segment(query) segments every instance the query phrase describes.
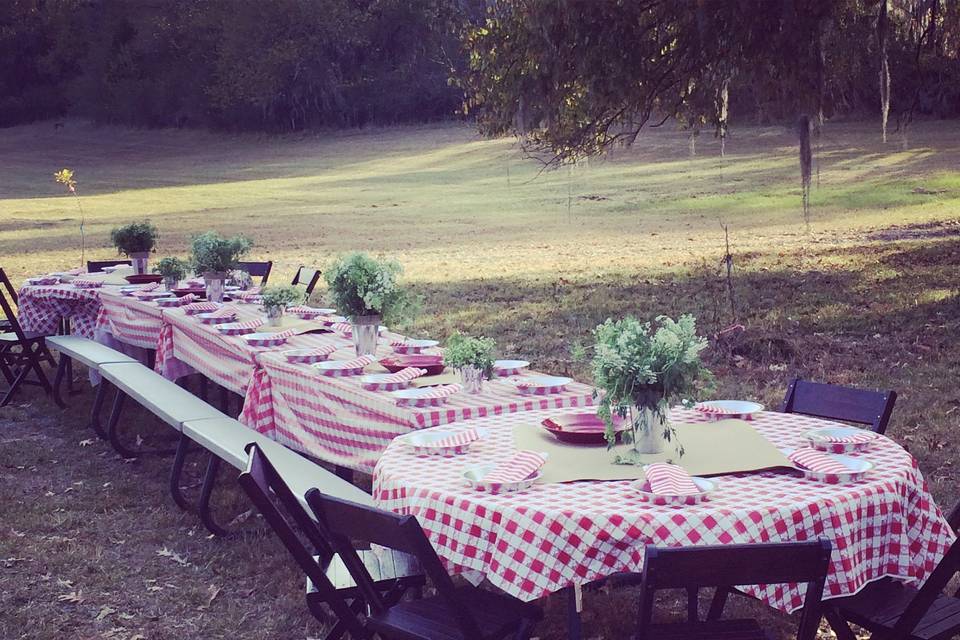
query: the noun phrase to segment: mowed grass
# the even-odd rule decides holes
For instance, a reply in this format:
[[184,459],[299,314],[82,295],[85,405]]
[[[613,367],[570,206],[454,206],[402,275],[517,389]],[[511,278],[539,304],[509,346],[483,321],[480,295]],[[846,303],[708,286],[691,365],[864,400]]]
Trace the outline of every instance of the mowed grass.
[[[400,259],[424,309],[410,332],[443,338],[455,329],[494,336],[505,356],[527,357],[540,369],[589,379],[587,370],[570,357],[570,344],[588,341],[590,329],[608,316],[695,313],[710,336],[735,323],[744,324],[744,333],[714,342],[707,357],[718,378],[718,396],[754,398],[776,407],[789,378],[798,375],[834,382],[897,390],[900,396],[889,433],[915,454],[938,502],[951,507],[957,491],[958,329],[957,271],[960,261],[960,125],[947,121],[917,124],[904,147],[899,140],[882,146],[875,123],[830,123],[821,137],[809,227],[802,217],[796,145],[791,129],[737,127],[722,159],[716,143],[704,136],[691,158],[684,135],[662,129],[645,134],[634,148],[567,169],[543,173],[508,140],[483,140],[461,125],[342,132],[305,137],[221,136],[197,132],[116,129],[69,121],[62,130],[43,124],[0,131],[0,263],[14,278],[79,264],[80,245],[76,205],[51,178],[60,167],[75,169],[86,217],[87,257],[108,258],[110,227],[147,216],[162,229],[160,255],[184,254],[190,234],[208,229],[247,233],[258,245],[251,258],[276,261],[274,281],[288,280],[298,264],[323,265],[339,252],[360,248]],[[84,392],[66,417],[38,394],[27,394],[19,405],[0,411],[0,504],[4,505],[4,526],[0,528],[0,596],[2,637],[54,638],[68,630],[78,637],[309,637],[321,634],[301,604],[301,581],[273,539],[207,541],[193,516],[178,513],[165,495],[165,460],[122,464],[99,443],[78,446],[92,435],[83,428]],[[586,637],[623,638],[632,625],[635,593],[588,594]],[[562,637],[564,602],[551,599],[541,638]],[[727,227],[735,267],[729,283],[722,269],[723,224]],[[163,431],[146,419],[134,422],[146,437]],[[768,617],[790,638],[792,620]],[[243,510],[241,497],[228,493],[228,505]],[[167,548],[189,564],[156,553]],[[82,589],[82,601],[62,597]]]

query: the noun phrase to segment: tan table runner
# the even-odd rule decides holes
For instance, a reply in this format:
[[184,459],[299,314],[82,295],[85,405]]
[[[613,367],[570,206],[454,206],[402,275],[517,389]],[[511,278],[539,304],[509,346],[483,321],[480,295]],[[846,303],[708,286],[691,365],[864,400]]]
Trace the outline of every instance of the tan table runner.
[[[701,476],[719,475],[792,466],[786,456],[747,422],[740,420],[723,421],[699,424],[675,424],[677,435],[685,450],[685,455],[678,457],[674,449],[674,443],[668,443],[664,453],[644,456],[644,460],[650,462],[670,461],[683,467],[692,475]],[[560,442],[539,424],[515,426],[514,438],[517,448],[548,452],[549,459],[542,469],[539,483],[554,483],[581,480],[619,480],[643,478],[642,468],[634,465],[618,465],[613,462],[618,452],[626,452],[630,445],[619,445],[610,450],[603,446],[585,446]]]
[[292,316],[283,315],[278,326],[273,326],[266,324],[257,327],[256,331],[264,333],[276,333],[292,329],[296,331],[298,335],[312,331],[323,332],[330,332],[322,323],[314,321],[300,319]]

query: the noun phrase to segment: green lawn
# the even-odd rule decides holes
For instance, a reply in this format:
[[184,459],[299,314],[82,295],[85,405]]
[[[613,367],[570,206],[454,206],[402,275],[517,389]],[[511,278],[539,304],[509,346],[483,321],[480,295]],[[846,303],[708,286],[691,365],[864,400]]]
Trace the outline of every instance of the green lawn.
[[[713,345],[707,354],[722,396],[752,397],[775,407],[789,378],[797,374],[834,382],[895,389],[901,394],[889,433],[915,453],[937,499],[947,507],[958,497],[954,427],[960,407],[957,279],[960,251],[960,125],[947,121],[920,123],[910,133],[908,146],[880,143],[877,123],[828,123],[822,136],[809,230],[802,219],[796,146],[791,129],[736,127],[722,159],[716,142],[704,135],[693,158],[683,135],[665,130],[649,131],[633,149],[545,174],[509,140],[482,140],[460,124],[334,133],[305,137],[223,136],[197,132],[116,129],[69,121],[62,130],[45,123],[0,131],[0,264],[16,278],[80,263],[77,207],[51,177],[60,167],[74,168],[87,218],[87,257],[109,258],[108,230],[125,221],[149,216],[162,230],[160,254],[183,254],[190,234],[210,228],[248,234],[258,243],[252,259],[274,259],[276,281],[289,279],[298,263],[323,265],[341,250],[362,249],[398,257],[424,306],[411,332],[443,338],[455,329],[494,336],[504,355],[528,357],[540,369],[586,377],[569,350],[608,315],[694,312],[709,335],[738,321],[747,327],[742,337]],[[178,513],[164,496],[164,463],[155,460],[122,465],[99,442],[83,448],[82,413],[63,416],[37,395],[0,412],[0,503],[7,507],[0,537],[0,585],[1,637],[54,638],[69,629],[79,637],[309,637],[320,633],[298,601],[299,580],[272,541],[206,541],[192,516]],[[627,632],[635,606],[630,594],[589,596],[588,637],[616,638]],[[721,224],[728,225],[734,262],[733,309],[720,266],[725,241]],[[556,638],[563,623],[563,602],[551,602],[541,638]],[[189,567],[155,554],[162,546],[188,555]],[[105,604],[129,617],[95,618]],[[83,587],[83,603],[57,599]],[[162,588],[151,592],[144,572]],[[264,571],[279,578],[263,587]]]

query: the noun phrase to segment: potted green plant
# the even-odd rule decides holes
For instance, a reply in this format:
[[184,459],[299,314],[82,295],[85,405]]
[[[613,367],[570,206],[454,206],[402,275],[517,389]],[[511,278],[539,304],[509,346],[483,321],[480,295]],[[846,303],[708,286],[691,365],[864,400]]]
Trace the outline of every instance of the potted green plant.
[[148,221],[134,222],[111,230],[111,240],[117,249],[119,253],[131,258],[134,270],[137,275],[146,274],[149,253],[154,250],[159,234],[158,229]]
[[167,291],[171,291],[177,287],[179,282],[186,278],[189,267],[187,262],[176,257],[163,257],[154,268],[154,271],[162,276],[165,287]]
[[222,301],[225,282],[230,271],[236,268],[237,263],[242,256],[247,253],[252,246],[252,241],[242,235],[226,238],[213,230],[193,237],[191,245],[191,260],[195,273],[202,275],[205,281],[207,299],[216,302]]
[[676,440],[676,431],[669,421],[670,404],[695,394],[712,381],[712,375],[701,361],[701,351],[707,347],[707,340],[697,335],[695,318],[690,315],[683,315],[676,321],[664,315],[656,318],[656,328],[631,316],[615,322],[609,319],[594,330],[595,345],[591,366],[596,387],[604,392],[600,401],[598,413],[607,423],[607,442],[612,446],[616,440],[612,416],[617,415],[627,420],[629,428],[624,435],[627,441],[632,443],[630,454],[618,461],[635,464],[642,462],[637,456],[663,452],[666,442],[674,442],[679,455],[683,454],[682,446]]
[[375,354],[379,326],[382,321],[393,323],[401,321],[411,314],[413,305],[409,294],[396,281],[402,270],[400,264],[394,260],[376,259],[364,253],[354,252],[338,258],[324,274],[334,306],[343,314],[349,316],[353,325],[353,339],[358,356]]
[[493,339],[485,337],[474,337],[455,333],[448,339],[444,354],[444,363],[458,371],[465,389],[471,393],[478,393],[482,391],[484,379],[490,379],[493,370],[494,356],[496,345]]
[[278,326],[281,324],[283,315],[288,306],[297,303],[303,302],[304,298],[304,292],[291,285],[271,285],[263,288],[261,292],[261,300],[268,319],[268,324],[272,326]]

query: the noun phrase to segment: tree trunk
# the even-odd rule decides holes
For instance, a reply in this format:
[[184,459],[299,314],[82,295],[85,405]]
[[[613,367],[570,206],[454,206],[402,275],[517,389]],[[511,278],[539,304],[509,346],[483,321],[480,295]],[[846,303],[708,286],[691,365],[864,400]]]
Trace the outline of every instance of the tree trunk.
[[887,143],[887,131],[890,103],[890,75],[888,62],[886,38],[887,22],[887,0],[881,0],[877,24],[877,29],[880,58],[880,80],[881,114],[882,142]]

